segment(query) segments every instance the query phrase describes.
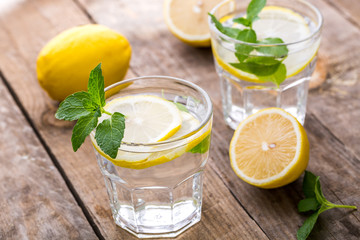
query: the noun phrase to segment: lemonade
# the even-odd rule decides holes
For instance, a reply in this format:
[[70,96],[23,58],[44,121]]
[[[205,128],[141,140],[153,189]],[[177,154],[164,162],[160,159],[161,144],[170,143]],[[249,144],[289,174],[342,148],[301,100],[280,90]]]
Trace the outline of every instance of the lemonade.
[[[269,0],[258,15],[258,18],[253,21],[251,28],[256,34],[256,39],[246,36],[249,41],[242,41],[236,38],[236,34],[232,37],[219,31],[213,20],[209,16],[213,52],[216,70],[220,78],[223,109],[225,121],[234,129],[245,118],[261,109],[269,107],[281,107],[297,118],[299,122],[303,124],[305,119],[309,80],[314,70],[317,59],[316,55],[320,42],[320,34],[322,23],[322,18],[318,10],[307,2],[300,0]],[[246,18],[248,1],[239,1],[229,0],[220,4],[212,10],[212,14],[217,18],[224,28],[236,28],[240,31],[250,29],[235,19]],[[279,75],[284,75],[278,87],[277,82]],[[259,64],[258,59],[264,60]]]
[[[210,138],[212,119],[212,106],[208,95],[200,88],[189,82],[175,78],[154,76],[156,77],[142,77],[125,81],[111,86],[104,90],[108,91],[122,84],[127,84],[128,86],[109,98],[104,108],[109,114],[118,111],[125,115],[125,132],[121,145],[115,158],[111,158],[100,149],[95,138],[95,130],[90,135],[96,154],[101,171],[104,177],[114,220],[118,225],[139,237],[172,237],[176,236],[200,220],[201,216],[203,171],[209,155]],[[98,122],[100,123],[109,116],[102,115]]]

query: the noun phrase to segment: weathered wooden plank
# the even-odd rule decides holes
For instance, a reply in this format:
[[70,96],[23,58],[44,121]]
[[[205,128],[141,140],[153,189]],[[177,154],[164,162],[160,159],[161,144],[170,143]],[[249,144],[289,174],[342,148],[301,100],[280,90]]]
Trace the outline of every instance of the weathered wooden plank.
[[329,4],[333,6],[336,10],[351,22],[359,28],[360,28],[360,14],[359,16],[360,8],[360,3],[359,1],[349,0],[326,0]]
[[[343,15],[338,12],[337,9],[323,1],[313,1],[314,5],[318,6],[325,18],[322,41],[319,53],[328,59],[328,77],[326,83],[321,87],[311,92],[308,107],[309,111],[314,113],[317,118],[338,138],[360,158],[360,128],[355,126],[360,126],[360,67],[360,60],[358,56],[360,55],[360,43],[358,40],[360,36],[359,28],[355,26],[350,22],[345,19]],[[355,0],[353,8],[359,8],[360,2]]]
[[[5,75],[40,134],[63,169],[86,208],[104,239],[132,239],[131,235],[115,225],[112,219],[104,184],[96,163],[95,157],[89,140],[77,153],[72,153],[70,138],[73,124],[55,120],[54,115],[58,104],[49,99],[37,83],[35,71],[35,62],[37,54],[46,41],[62,30],[72,26],[89,22],[89,21],[76,5],[71,1],[38,0],[25,2],[20,8],[14,10],[11,15],[0,18],[0,49],[2,53],[0,57],[0,67]],[[204,213],[201,222],[181,235],[178,239],[267,239],[264,233],[239,205],[237,201],[228,190],[212,168],[208,168],[205,176],[204,205],[203,209]],[[151,57],[146,65],[150,69],[156,66]],[[135,58],[142,56],[134,54]],[[19,20],[16,16],[22,16]],[[151,35],[146,38],[152,39]],[[107,6],[108,10],[113,8]]]
[[1,166],[0,171],[0,205],[1,209],[0,220],[0,239],[92,239],[97,239],[96,235],[72,195],[61,176],[25,118],[8,91],[4,85],[0,76],[0,129],[2,136],[0,139],[0,162]]
[[[301,197],[301,179],[285,187],[273,190],[262,190],[249,186],[238,179],[229,166],[228,153],[228,147],[233,131],[226,127],[222,119],[219,84],[213,67],[211,49],[195,49],[185,45],[171,35],[164,23],[162,16],[161,1],[147,3],[136,1],[131,2],[108,0],[106,4],[102,1],[79,0],[83,6],[93,17],[96,21],[110,26],[125,34],[129,38],[133,48],[134,55],[131,66],[139,75],[160,74],[171,75],[189,79],[203,87],[211,96],[214,103],[214,130],[211,155],[214,160],[210,162],[210,166],[219,174],[232,192],[271,239],[295,239],[296,231],[305,218],[297,212],[296,206]],[[358,77],[357,67],[358,43],[358,31],[344,18],[330,6],[322,1],[313,1],[319,6],[325,17],[325,22],[322,46],[320,52],[329,61],[330,77],[326,85],[310,93],[310,114],[306,125],[311,143],[311,161],[308,168],[322,177],[325,193],[331,201],[336,202],[340,200],[358,205],[359,193],[359,160],[358,135],[359,128],[348,128],[349,122],[355,122],[354,126],[358,126],[359,116],[354,98],[359,96],[359,86],[349,81],[343,84],[353,84],[346,89],[354,94],[347,95],[342,99],[341,91],[331,90],[331,76],[343,77],[342,75]],[[358,234],[359,221],[358,212],[353,212],[334,210],[335,212],[325,213],[312,235],[313,239],[340,239],[345,238],[354,239]],[[332,111],[325,111],[330,101]],[[112,6],[111,10],[106,9],[105,5]],[[332,94],[336,96],[335,100],[331,100]],[[343,165],[339,170],[339,161]],[[351,106],[343,106],[349,102]],[[322,139],[324,135],[329,139]],[[344,83],[338,80],[339,85]],[[340,29],[343,34],[338,34]],[[350,182],[354,184],[346,186]]]

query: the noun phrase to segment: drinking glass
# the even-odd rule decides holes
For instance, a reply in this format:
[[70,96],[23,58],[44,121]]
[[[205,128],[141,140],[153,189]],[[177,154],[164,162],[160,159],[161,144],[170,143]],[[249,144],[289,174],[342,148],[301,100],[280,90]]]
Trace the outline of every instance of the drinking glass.
[[[203,176],[204,168],[209,156],[210,135],[212,124],[212,103],[207,93],[198,86],[188,81],[172,77],[158,76],[149,76],[134,78],[116,83],[106,88],[107,102],[120,97],[135,95],[154,95],[175,103],[181,111],[185,111],[201,122],[197,128],[184,136],[173,139],[155,143],[145,144],[122,142],[118,152],[118,158],[125,157],[129,162],[112,160],[104,156],[95,148],[98,164],[104,177],[112,214],[116,224],[138,237],[142,238],[165,237],[174,237],[201,220]],[[145,158],[140,163],[132,164],[129,160]],[[94,132],[91,136],[94,145]],[[153,159],[157,159],[154,163]]]
[[[223,113],[225,121],[231,128],[235,129],[240,122],[245,118],[261,109],[271,107],[278,107],[282,108],[296,117],[302,125],[305,119],[309,81],[314,70],[317,58],[316,54],[320,43],[320,36],[323,20],[321,15],[317,8],[306,1],[300,0],[268,0],[266,6],[274,11],[277,11],[281,14],[270,16],[262,15],[274,19],[289,15],[288,24],[294,24],[297,20],[303,29],[308,29],[308,36],[288,42],[272,44],[256,43],[250,43],[237,40],[222,33],[217,28],[209,16],[209,23],[211,35],[212,48],[216,70],[220,79]],[[271,82],[263,80],[260,73],[253,70],[256,74],[251,74],[248,72],[240,71],[232,65],[240,62],[240,58],[235,55],[239,49],[249,48],[254,49],[243,58],[270,57],[273,50],[281,47],[285,47],[289,50],[287,56],[275,56],[275,60],[282,62],[286,67],[286,79],[278,86]],[[226,27],[242,26],[232,21],[233,19],[245,16],[249,1],[245,0],[240,1],[232,0],[226,0],[215,7],[211,12]],[[290,32],[299,31],[299,28],[294,25],[294,27],[286,30],[288,32],[283,32],[284,36]],[[267,26],[270,28],[275,28],[279,27],[278,32],[283,29],[275,24]],[[260,12],[260,20],[255,21],[253,24],[258,24],[262,17]]]

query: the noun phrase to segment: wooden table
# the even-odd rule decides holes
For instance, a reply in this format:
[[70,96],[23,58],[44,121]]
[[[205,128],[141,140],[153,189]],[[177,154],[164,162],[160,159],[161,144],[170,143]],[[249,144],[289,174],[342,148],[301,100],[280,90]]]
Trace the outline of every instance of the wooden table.
[[[0,239],[136,239],[113,223],[103,180],[89,139],[77,153],[73,153],[70,141],[73,123],[55,120],[54,116],[58,103],[51,100],[38,84],[35,70],[37,55],[46,42],[60,32],[70,27],[88,23],[104,24],[124,34],[132,45],[133,53],[127,78],[154,74],[169,75],[187,79],[203,87],[210,95],[214,104],[214,122],[210,158],[205,175],[202,220],[176,239],[295,239],[296,232],[307,216],[297,213],[297,204],[302,197],[301,189],[302,177],[288,186],[272,190],[262,190],[246,184],[235,175],[229,164],[228,147],[233,131],[225,125],[222,115],[218,78],[216,74],[210,49],[195,49],[180,42],[168,31],[162,16],[162,0],[12,0],[0,2],[12,2],[12,8],[0,13],[0,127],[2,135],[0,142]],[[319,55],[327,67],[326,82],[319,87],[310,91],[307,115],[305,125],[311,145],[310,161],[308,169],[320,176],[325,196],[332,202],[360,206],[360,27],[360,2],[352,0],[311,0],[321,11],[325,19],[322,42]],[[360,239],[360,212],[341,209],[328,211],[322,214],[312,234],[310,239]]]

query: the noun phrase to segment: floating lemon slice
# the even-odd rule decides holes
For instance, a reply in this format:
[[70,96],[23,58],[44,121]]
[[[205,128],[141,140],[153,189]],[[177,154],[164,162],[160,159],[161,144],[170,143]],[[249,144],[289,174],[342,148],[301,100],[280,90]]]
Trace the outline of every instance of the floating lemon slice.
[[[257,38],[260,39],[279,37],[286,43],[296,42],[305,39],[311,35],[311,32],[305,19],[299,14],[289,9],[275,6],[268,6],[263,9],[259,15],[260,19],[253,23],[253,28],[257,34]],[[292,45],[288,45],[289,53],[283,63],[285,64],[287,72],[287,78],[294,76],[303,70],[312,60],[316,54],[319,46],[319,42],[312,43],[311,45],[306,45],[310,43],[306,41],[303,43],[299,43]],[[257,76],[240,70],[230,65],[229,63],[236,63],[238,61],[233,52],[226,49],[214,41],[213,48],[214,56],[218,64],[226,71],[242,80],[259,83],[260,81]],[[241,24],[234,23],[233,27],[243,28]],[[228,21],[228,18],[224,17],[220,22]],[[255,51],[250,54],[257,54]]]
[[[105,110],[112,112],[117,111],[122,113],[126,116],[125,131],[123,142],[144,143],[153,143],[178,138],[183,136],[184,140],[179,143],[171,143],[166,146],[166,150],[159,149],[158,152],[156,147],[148,146],[130,146],[123,144],[119,150],[116,158],[112,159],[101,150],[97,144],[93,134],[90,135],[92,142],[98,153],[118,166],[135,169],[140,169],[149,167],[173,160],[191,149],[201,142],[205,137],[209,135],[211,127],[204,127],[194,134],[194,130],[200,126],[199,120],[194,117],[189,113],[183,111],[179,111],[175,104],[159,97],[147,95],[141,95],[114,99],[105,106]],[[157,136],[154,135],[144,134],[158,132]],[[190,133],[193,133],[192,137],[187,137]],[[160,128],[167,130],[160,131]]]
[[250,116],[239,124],[231,141],[229,150],[231,165],[235,173],[244,181],[252,185],[263,188],[274,188],[286,185],[297,179],[306,168],[309,160],[309,144],[306,133],[303,127],[293,116],[282,109],[278,108],[269,108],[260,111]]
[[210,46],[210,34],[207,19],[208,15],[207,14],[210,10],[223,0],[165,0],[164,5],[164,16],[169,29],[175,36],[184,42],[192,46],[205,47]]

